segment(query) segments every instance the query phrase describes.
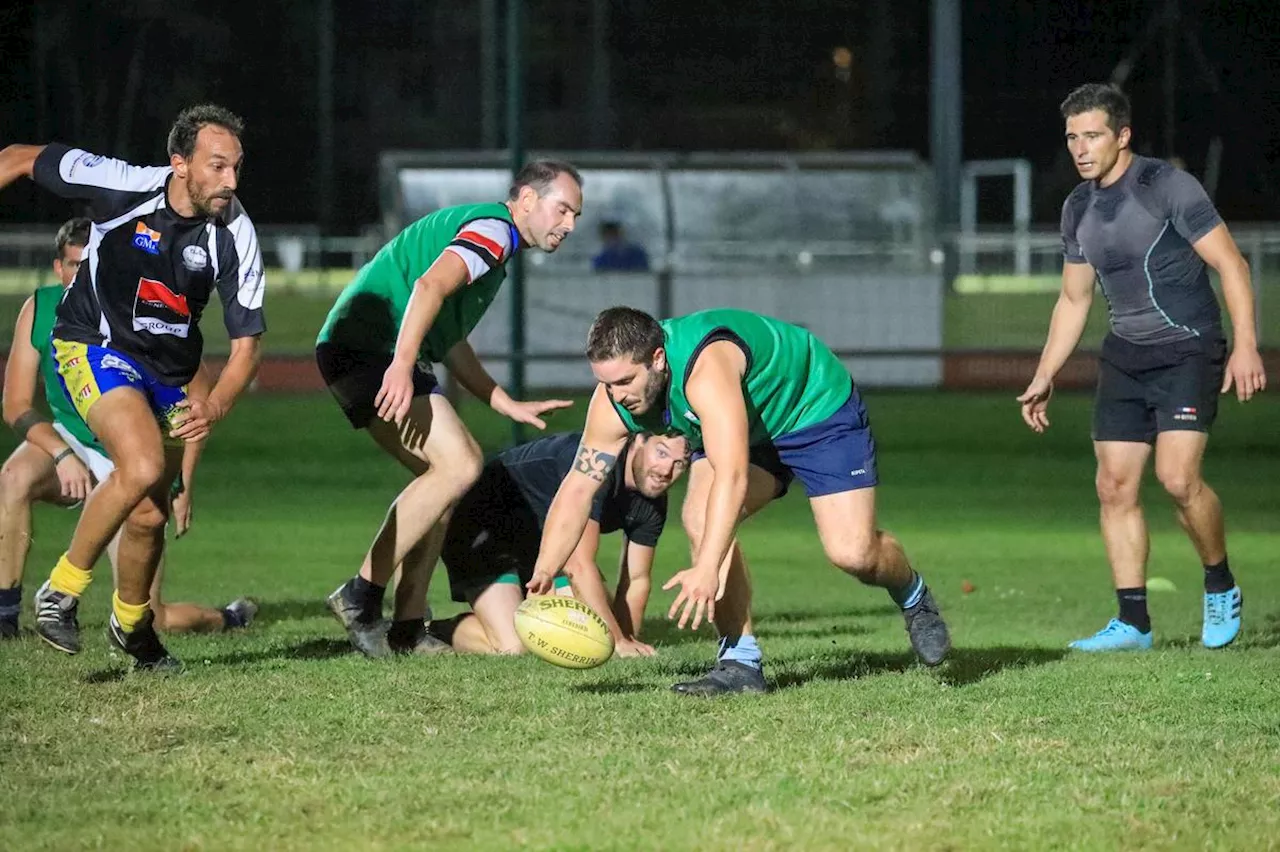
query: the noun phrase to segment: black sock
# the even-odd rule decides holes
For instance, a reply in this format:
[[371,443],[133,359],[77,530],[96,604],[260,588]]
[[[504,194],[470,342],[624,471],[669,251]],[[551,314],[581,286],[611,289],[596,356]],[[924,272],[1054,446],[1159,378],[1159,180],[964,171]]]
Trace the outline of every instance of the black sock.
[[1151,628],[1147,605],[1147,591],[1144,587],[1117,589],[1116,591],[1119,607],[1119,620],[1134,627],[1144,633],[1149,633]]
[[424,618],[397,620],[393,621],[387,635],[388,643],[394,645],[399,644],[403,645],[416,644],[417,640],[426,632],[426,623]]
[[358,575],[351,582],[352,592],[361,605],[363,611],[359,621],[368,623],[379,620],[382,616],[383,602],[386,588],[373,583]]
[[1226,592],[1235,586],[1235,581],[1230,569],[1228,559],[1224,556],[1223,560],[1216,565],[1204,565],[1204,584],[1206,593],[1219,593]]
[[9,620],[14,621],[18,619],[21,607],[22,585],[6,589],[0,589],[0,620]]

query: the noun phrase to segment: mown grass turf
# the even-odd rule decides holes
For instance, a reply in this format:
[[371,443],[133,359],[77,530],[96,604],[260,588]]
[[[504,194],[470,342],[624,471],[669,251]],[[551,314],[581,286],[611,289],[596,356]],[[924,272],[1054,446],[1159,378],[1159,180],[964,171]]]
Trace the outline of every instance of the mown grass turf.
[[[557,669],[534,659],[435,658],[371,662],[352,655],[322,598],[353,570],[402,476],[321,397],[248,398],[218,430],[197,485],[193,533],[172,545],[168,597],[218,602],[249,592],[264,602],[260,622],[242,635],[172,637],[168,644],[189,666],[184,676],[163,680],[124,674],[102,637],[110,584],[105,567],[81,607],[87,649],[75,658],[61,656],[30,636],[0,648],[0,849],[437,849],[1272,848],[1280,835],[1280,489],[1279,400],[1225,401],[1206,472],[1227,505],[1232,562],[1245,590],[1246,631],[1235,647],[1214,653],[1199,648],[1200,568],[1158,489],[1146,493],[1153,538],[1151,573],[1174,581],[1178,591],[1151,595],[1158,649],[1143,655],[1068,656],[1065,642],[1100,628],[1115,607],[1096,526],[1086,396],[1056,398],[1051,433],[1039,438],[1022,428],[1010,396],[870,393],[869,403],[881,447],[881,520],[902,538],[951,622],[956,648],[949,663],[934,671],[913,664],[898,615],[882,592],[860,587],[825,565],[803,498],[792,495],[741,530],[755,580],[758,626],[775,694],[739,700],[690,701],[666,691],[672,681],[702,672],[714,647],[710,635],[679,633],[662,620],[671,593],[655,592],[645,633],[661,651],[649,661],[617,660],[585,673]],[[27,580],[28,599],[67,540],[74,514],[41,507]],[[686,565],[684,538],[675,522],[659,548],[658,583]],[[501,445],[510,429],[482,410],[464,412],[488,447]],[[454,612],[442,575],[431,595],[438,614]],[[616,544],[608,540],[601,561],[612,579]]]

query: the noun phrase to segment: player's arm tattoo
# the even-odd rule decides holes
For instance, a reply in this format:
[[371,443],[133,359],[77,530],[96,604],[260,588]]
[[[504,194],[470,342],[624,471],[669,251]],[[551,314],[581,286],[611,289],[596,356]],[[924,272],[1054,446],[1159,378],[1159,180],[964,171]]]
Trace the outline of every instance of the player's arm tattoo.
[[603,482],[617,463],[616,455],[604,452],[580,443],[574,469],[597,482]]

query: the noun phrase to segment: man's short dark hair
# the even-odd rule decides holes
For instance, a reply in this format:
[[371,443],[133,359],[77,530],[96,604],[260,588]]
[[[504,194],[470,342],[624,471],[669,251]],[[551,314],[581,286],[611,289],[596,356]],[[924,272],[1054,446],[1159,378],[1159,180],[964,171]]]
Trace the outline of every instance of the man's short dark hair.
[[652,362],[655,352],[665,344],[664,332],[658,321],[645,312],[629,307],[620,306],[609,308],[599,313],[590,327],[586,350],[587,359],[593,363],[626,357],[637,363],[648,364]]
[[1094,110],[1101,110],[1108,115],[1108,125],[1117,135],[1123,127],[1131,127],[1131,107],[1129,99],[1118,86],[1110,83],[1088,83],[1080,86],[1071,92],[1060,105],[1061,114],[1064,119]]
[[581,189],[583,180],[578,170],[567,162],[550,159],[540,159],[531,161],[522,167],[516,175],[509,189],[508,200],[516,200],[523,186],[530,186],[540,198],[544,196],[552,183],[561,174],[568,174]]
[[77,217],[64,222],[59,229],[55,238],[55,259],[62,260],[67,245],[86,246],[89,238],[89,231],[92,223],[90,219]]
[[242,136],[244,128],[243,120],[229,110],[213,104],[201,104],[186,108],[178,116],[170,131],[167,144],[170,156],[176,154],[186,160],[191,158],[194,152],[198,133],[205,126],[214,125],[225,129],[238,138]]

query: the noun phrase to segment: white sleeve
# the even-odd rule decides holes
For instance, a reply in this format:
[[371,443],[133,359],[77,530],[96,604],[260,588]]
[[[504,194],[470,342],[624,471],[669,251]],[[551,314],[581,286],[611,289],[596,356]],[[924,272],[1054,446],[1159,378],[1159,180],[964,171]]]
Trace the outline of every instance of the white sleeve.
[[150,192],[163,186],[172,169],[167,166],[142,167],[133,165],[121,160],[58,144],[50,144],[38,157],[33,178],[43,187],[65,197],[97,198],[105,192],[129,194]]
[[228,212],[227,234],[231,237],[230,250],[225,257],[215,258],[218,290],[224,307],[224,319],[229,335],[233,338],[262,334],[266,328],[263,307],[266,283],[260,246],[253,223],[236,198]]
[[446,251],[451,251],[463,260],[467,267],[469,275],[469,284],[509,259],[515,244],[512,224],[496,217],[468,221],[459,230],[453,241],[446,247]]

